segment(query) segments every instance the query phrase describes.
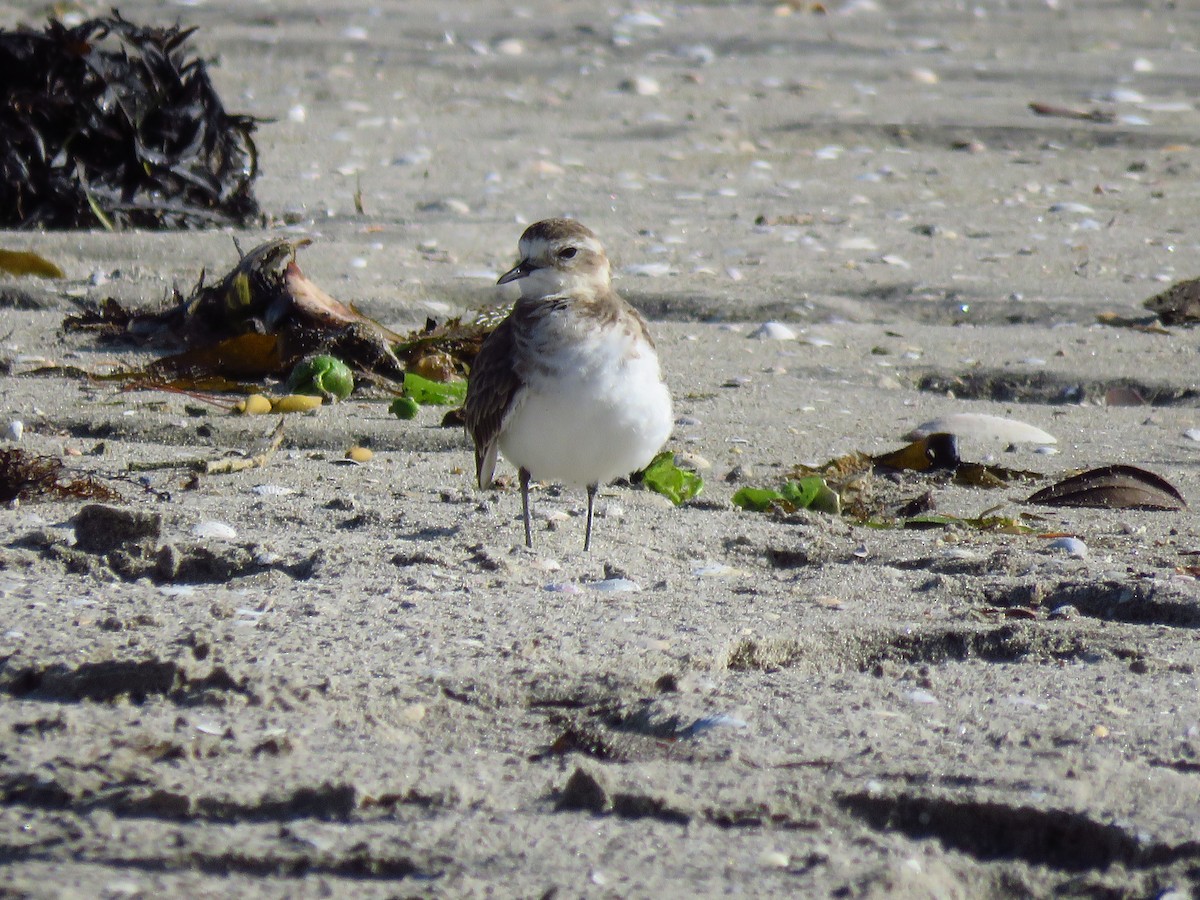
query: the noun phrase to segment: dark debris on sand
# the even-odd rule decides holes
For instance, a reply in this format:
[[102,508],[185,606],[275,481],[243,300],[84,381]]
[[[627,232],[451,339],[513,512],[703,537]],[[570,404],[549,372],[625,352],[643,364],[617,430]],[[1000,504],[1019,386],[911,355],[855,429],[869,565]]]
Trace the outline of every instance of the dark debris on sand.
[[225,225],[248,226],[262,217],[251,187],[257,175],[257,157],[252,135],[257,119],[226,113],[201,59],[187,57],[183,48],[195,29],[142,27],[124,19],[114,10],[111,16],[92,19],[70,28],[52,19],[43,30],[0,31],[0,226],[12,228],[199,228]]

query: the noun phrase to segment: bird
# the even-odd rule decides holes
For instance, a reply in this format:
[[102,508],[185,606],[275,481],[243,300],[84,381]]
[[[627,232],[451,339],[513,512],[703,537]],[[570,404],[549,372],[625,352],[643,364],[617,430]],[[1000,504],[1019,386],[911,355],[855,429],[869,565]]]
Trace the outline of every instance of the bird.
[[533,547],[529,506],[530,478],[587,488],[587,511],[584,551],[590,551],[595,496],[599,485],[645,468],[663,447],[673,428],[672,402],[645,319],[611,288],[611,264],[597,235],[575,219],[549,218],[528,226],[518,241],[519,262],[499,278],[497,285],[515,283],[521,292],[510,313],[484,341],[470,369],[464,408],[465,428],[474,445],[477,481],[481,490],[492,486],[499,452],[518,469],[526,547]]

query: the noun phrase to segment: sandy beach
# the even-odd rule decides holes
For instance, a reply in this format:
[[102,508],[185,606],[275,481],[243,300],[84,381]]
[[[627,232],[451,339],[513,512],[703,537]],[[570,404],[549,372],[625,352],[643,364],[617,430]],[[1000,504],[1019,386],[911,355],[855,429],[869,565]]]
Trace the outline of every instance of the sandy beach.
[[[1,429],[23,422],[17,447],[105,480],[121,495],[97,512],[81,499],[20,503],[0,514],[0,895],[17,897],[235,896],[240,897],[1189,897],[1200,891],[1200,529],[1191,510],[1053,508],[1026,503],[1034,491],[1079,470],[1120,463],[1148,469],[1200,503],[1200,391],[1194,330],[1150,327],[1143,300],[1197,274],[1200,13],[1182,4],[849,0],[845,3],[387,4],[124,2],[130,21],[187,24],[228,109],[260,117],[258,198],[270,221],[254,231],[0,233],[0,248],[37,251],[66,270],[62,281],[0,276]],[[678,417],[668,447],[705,477],[704,493],[680,506],[627,482],[601,488],[591,554],[582,553],[584,493],[542,484],[534,491],[534,549],[525,549],[513,469],[500,490],[479,491],[468,439],[433,406],[402,422],[373,394],[283,417],[283,441],[262,467],[195,477],[188,463],[257,453],[269,443],[280,416],[239,416],[189,395],[130,390],[80,374],[145,363],[159,351],[62,332],[62,319],[90,300],[154,308],[267,237],[311,238],[298,263],[326,291],[401,333],[491,304],[525,225],[548,216],[575,216],[601,236],[614,262],[615,287],[649,319]],[[869,488],[882,504],[914,501],[962,522],[934,528],[869,527],[849,515],[751,513],[730,502],[740,487],[780,487],[798,465],[899,448],[918,424],[958,413],[997,415],[1048,431],[1053,445],[962,436],[962,457],[1041,476],[985,490],[933,475],[877,476]],[[0,28],[41,22],[24,6],[0,3]],[[991,514],[1031,526],[1018,534],[969,524]],[[764,322],[786,324],[788,339],[751,337]],[[365,464],[343,458],[352,445],[373,451]]]

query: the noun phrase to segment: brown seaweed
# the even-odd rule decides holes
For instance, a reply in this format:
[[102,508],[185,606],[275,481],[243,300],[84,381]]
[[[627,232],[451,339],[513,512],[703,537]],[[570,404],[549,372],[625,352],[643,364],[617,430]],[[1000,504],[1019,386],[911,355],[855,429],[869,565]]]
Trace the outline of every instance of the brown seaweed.
[[0,31],[0,181],[0,223],[1,227],[70,229],[94,227],[176,229],[228,225],[247,226],[262,219],[251,185],[259,172],[252,134],[258,121],[251,116],[227,114],[201,59],[186,57],[183,47],[195,30],[177,26],[152,28],[132,24],[114,10],[111,16],[90,19],[72,28],[52,19],[41,33],[32,30]]
[[178,290],[167,308],[149,312],[132,311],[110,297],[99,305],[80,303],[81,311],[64,318],[63,331],[85,331],[106,340],[131,340],[143,344],[186,347],[182,352],[156,361],[143,371],[110,376],[134,386],[196,391],[244,389],[236,380],[286,375],[299,360],[319,352],[335,355],[360,375],[387,391],[400,391],[407,373],[442,383],[462,380],[483,341],[508,310],[486,310],[468,325],[456,318],[442,324],[428,319],[424,328],[402,336],[326,293],[300,270],[294,255],[310,241],[277,238],[264,242],[242,255],[235,267],[215,283],[206,283],[204,274],[186,299]]
[[0,503],[27,502],[43,499],[119,499],[119,494],[90,475],[72,473],[55,457],[30,454],[20,449],[0,449]]

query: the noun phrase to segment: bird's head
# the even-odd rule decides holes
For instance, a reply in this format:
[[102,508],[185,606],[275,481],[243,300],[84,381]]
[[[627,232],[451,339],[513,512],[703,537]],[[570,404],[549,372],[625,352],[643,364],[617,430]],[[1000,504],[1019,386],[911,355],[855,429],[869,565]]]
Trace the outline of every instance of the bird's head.
[[536,298],[568,293],[592,293],[609,285],[611,276],[610,264],[602,244],[591,230],[572,219],[549,219],[535,223],[526,229],[519,241],[520,262],[499,278],[498,284],[518,283],[523,297]]

